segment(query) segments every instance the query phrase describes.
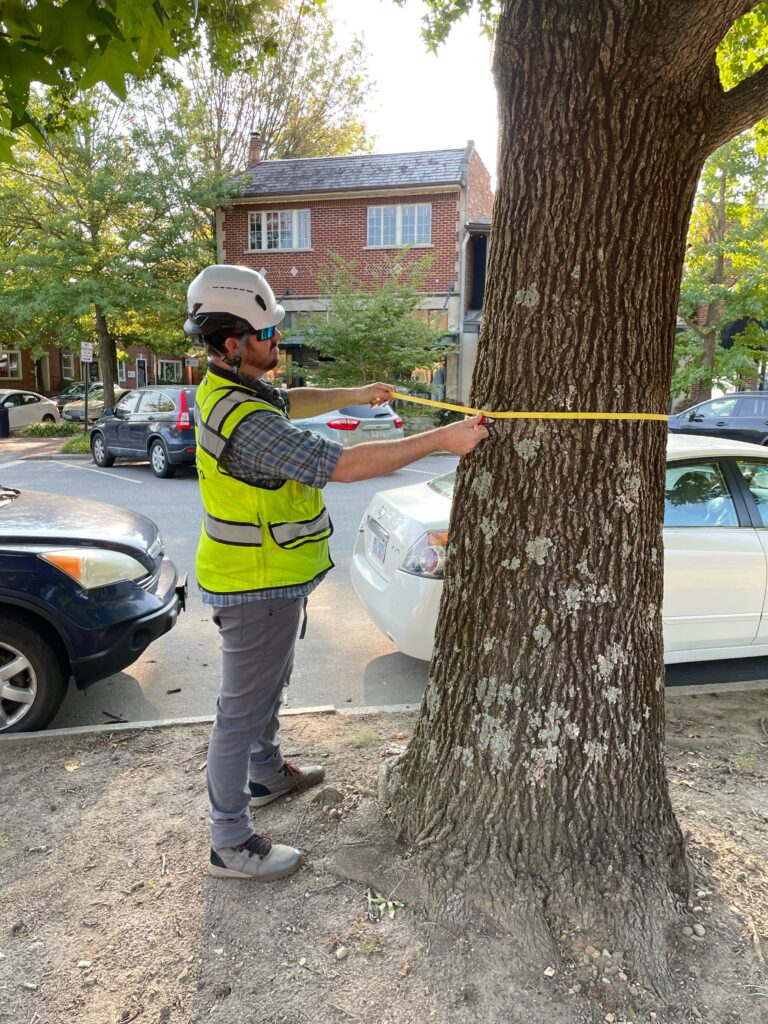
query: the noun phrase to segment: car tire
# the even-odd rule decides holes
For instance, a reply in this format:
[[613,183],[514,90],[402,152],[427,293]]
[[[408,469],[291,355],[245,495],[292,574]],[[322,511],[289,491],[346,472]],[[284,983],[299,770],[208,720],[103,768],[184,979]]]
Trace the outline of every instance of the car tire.
[[177,468],[171,464],[167,449],[164,443],[160,440],[156,439],[150,444],[148,454],[151,467],[154,475],[160,478],[169,478],[174,476]]
[[42,422],[45,423],[55,423],[56,421],[54,416],[50,414],[43,415]]
[[66,692],[68,681],[68,674],[62,650],[39,626],[37,622],[11,611],[1,611],[0,616],[0,734],[40,730],[46,727],[58,710]]
[[97,433],[92,436],[90,444],[93,459],[96,465],[102,468],[108,468],[114,465],[115,457],[109,454],[104,437],[101,433]]

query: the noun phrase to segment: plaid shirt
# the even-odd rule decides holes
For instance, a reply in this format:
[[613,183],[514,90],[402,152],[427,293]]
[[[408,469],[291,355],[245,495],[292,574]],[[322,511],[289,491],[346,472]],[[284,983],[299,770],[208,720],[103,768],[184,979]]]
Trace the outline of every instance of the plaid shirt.
[[[312,487],[321,488],[327,484],[344,447],[311,432],[300,430],[277,410],[261,410],[246,416],[234,429],[219,460],[222,469],[235,478],[253,486],[274,487],[286,479],[292,479]],[[211,593],[200,587],[202,603],[222,607],[232,606],[256,599],[289,598],[305,598],[321,581],[324,575],[307,583],[266,589],[253,593],[224,595]],[[251,383],[251,379],[243,375],[239,378],[216,366],[216,373],[240,385]]]

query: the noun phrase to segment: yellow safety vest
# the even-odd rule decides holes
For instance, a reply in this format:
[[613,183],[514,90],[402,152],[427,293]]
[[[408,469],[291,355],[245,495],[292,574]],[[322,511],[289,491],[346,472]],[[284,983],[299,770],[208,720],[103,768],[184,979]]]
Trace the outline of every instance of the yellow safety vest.
[[319,489],[291,480],[283,481],[274,489],[248,484],[229,475],[218,463],[233,430],[247,416],[260,409],[283,414],[244,385],[235,384],[209,369],[196,395],[196,459],[204,511],[204,516],[196,563],[197,579],[202,587],[213,594],[255,593],[262,590],[296,585],[312,581],[332,567],[328,546],[333,527]]

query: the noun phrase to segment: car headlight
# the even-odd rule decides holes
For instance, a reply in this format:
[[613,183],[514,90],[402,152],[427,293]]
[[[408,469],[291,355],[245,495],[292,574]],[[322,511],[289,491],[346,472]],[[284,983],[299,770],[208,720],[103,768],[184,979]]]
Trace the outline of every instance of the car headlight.
[[448,538],[448,531],[431,531],[421,536],[417,542],[409,549],[401,566],[402,570],[411,574],[427,578],[442,579],[444,575],[444,568]]
[[38,556],[68,575],[86,589],[92,589],[109,585],[128,580],[136,580],[147,575],[147,569],[138,561],[125,553],[99,548],[82,548],[76,547],[59,549],[41,554]]

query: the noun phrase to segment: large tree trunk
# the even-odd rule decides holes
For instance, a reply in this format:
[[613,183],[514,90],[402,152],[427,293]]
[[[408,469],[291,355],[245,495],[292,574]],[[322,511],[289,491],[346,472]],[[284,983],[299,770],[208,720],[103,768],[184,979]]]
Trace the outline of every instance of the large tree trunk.
[[110,334],[107,319],[101,307],[97,303],[95,307],[96,331],[99,347],[98,357],[100,377],[104,387],[104,407],[110,407],[114,406],[114,390],[116,379],[116,351],[115,344]]
[[[449,557],[435,653],[415,737],[386,781],[391,814],[404,837],[415,844],[447,912],[456,913],[458,891],[500,914],[518,899],[551,927],[578,927],[623,947],[641,972],[660,988],[664,985],[663,932],[674,897],[688,886],[684,842],[670,803],[663,762],[664,692],[661,628],[663,556],[661,535],[666,425],[657,421],[530,421],[496,421],[490,438],[461,464],[451,522]],[[704,153],[702,99],[716,83],[687,82],[652,36],[666,4],[594,0],[587,14],[576,0],[537,3],[510,0],[504,5],[496,40],[495,70],[500,98],[501,148],[486,299],[472,404],[487,409],[666,413],[668,407],[675,321],[688,218]]]

